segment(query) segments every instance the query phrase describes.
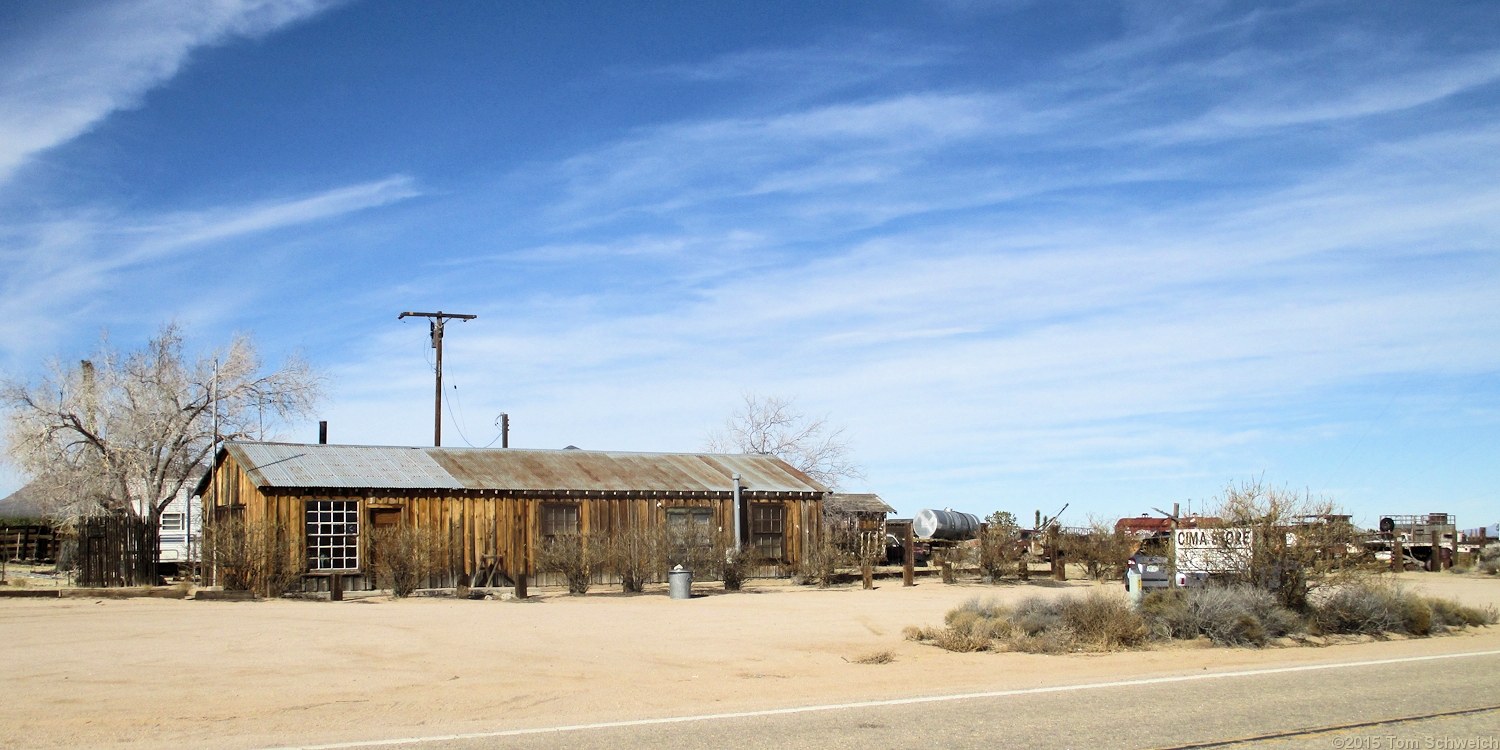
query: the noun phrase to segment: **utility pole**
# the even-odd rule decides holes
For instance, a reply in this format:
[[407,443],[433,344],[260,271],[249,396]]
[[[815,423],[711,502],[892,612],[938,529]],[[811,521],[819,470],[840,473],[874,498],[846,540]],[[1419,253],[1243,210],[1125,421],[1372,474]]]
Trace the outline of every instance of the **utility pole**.
[[478,315],[452,314],[441,312],[407,312],[400,313],[398,320],[410,317],[423,317],[430,318],[430,328],[432,347],[436,350],[435,361],[436,382],[435,391],[434,446],[441,447],[442,371],[442,344],[445,319],[456,319],[464,321],[475,319]]

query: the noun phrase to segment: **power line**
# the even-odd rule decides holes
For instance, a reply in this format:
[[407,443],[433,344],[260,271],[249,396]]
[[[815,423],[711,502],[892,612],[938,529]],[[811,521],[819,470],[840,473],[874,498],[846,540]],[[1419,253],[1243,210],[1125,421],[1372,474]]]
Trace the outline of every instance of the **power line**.
[[398,314],[398,320],[410,317],[425,317],[430,319],[430,331],[432,347],[436,351],[435,362],[434,435],[434,447],[441,447],[442,409],[443,396],[442,387],[442,344],[445,324],[447,320],[454,319],[465,321],[475,319],[478,315],[464,314],[452,314],[441,312],[413,312],[408,311]]

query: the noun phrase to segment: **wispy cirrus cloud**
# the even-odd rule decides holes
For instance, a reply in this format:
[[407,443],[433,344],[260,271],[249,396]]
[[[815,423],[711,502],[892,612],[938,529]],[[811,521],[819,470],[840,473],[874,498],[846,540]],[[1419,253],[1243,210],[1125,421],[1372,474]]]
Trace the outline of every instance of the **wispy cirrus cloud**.
[[[68,318],[87,308],[91,299],[104,290],[129,295],[130,287],[122,288],[121,279],[139,273],[161,280],[181,277],[180,271],[202,261],[215,248],[250,236],[306,226],[389,205],[421,194],[411,177],[398,175],[379,180],[341,187],[314,194],[158,216],[124,216],[103,209],[79,210],[71,217],[54,217],[29,223],[11,223],[0,235],[0,256],[7,261],[7,271],[0,285],[0,349],[12,360],[50,338],[46,333],[64,327]],[[204,292],[207,286],[195,291],[184,286],[163,300],[147,294],[137,300],[142,315],[149,316],[174,308],[173,301]],[[254,265],[256,259],[239,251],[232,260],[238,266]]]
[[43,34],[14,40],[0,54],[0,185],[36,155],[79,136],[111,113],[135,106],[145,93],[175,76],[195,50],[240,38],[253,38],[311,17],[337,4],[337,0],[221,0],[187,3],[166,0],[139,0],[79,7]]

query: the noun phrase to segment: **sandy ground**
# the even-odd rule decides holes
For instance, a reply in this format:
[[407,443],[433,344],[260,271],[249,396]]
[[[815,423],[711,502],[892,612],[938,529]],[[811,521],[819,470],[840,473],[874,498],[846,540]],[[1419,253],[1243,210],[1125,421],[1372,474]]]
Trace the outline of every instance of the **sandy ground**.
[[[0,703],[0,747],[119,746],[259,747],[606,721],[1154,676],[1192,671],[1500,648],[1500,627],[1437,638],[1259,650],[1186,647],[1097,655],[954,654],[903,640],[903,626],[940,624],[945,611],[971,597],[1058,596],[1096,586],[1086,582],[946,586],[931,578],[905,589],[898,580],[881,580],[877,588],[819,590],[755,581],[746,594],[718,595],[716,583],[700,587],[714,594],[676,602],[660,591],[634,596],[604,593],[575,598],[547,590],[525,602],[377,598],[335,603],[306,601],[216,602],[149,599],[0,599],[0,663],[6,692]],[[1430,593],[1481,605],[1500,605],[1500,578],[1407,572],[1401,579]],[[856,659],[885,650],[895,658],[889,664],[859,664]]]

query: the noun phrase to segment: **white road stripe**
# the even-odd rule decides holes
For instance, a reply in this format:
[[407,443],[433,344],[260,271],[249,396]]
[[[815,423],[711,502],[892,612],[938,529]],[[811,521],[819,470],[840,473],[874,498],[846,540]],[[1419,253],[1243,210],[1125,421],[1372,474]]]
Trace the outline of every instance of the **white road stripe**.
[[479,732],[279,747],[271,750],[341,750],[476,739],[496,738],[709,721],[867,708],[889,707],[968,700],[1164,684],[1326,670],[1379,666],[1461,658],[1468,658],[1500,655],[1500,650],[1482,651],[1351,662],[1343,662],[1115,681],[919,697],[804,706],[750,711],[695,715]]

